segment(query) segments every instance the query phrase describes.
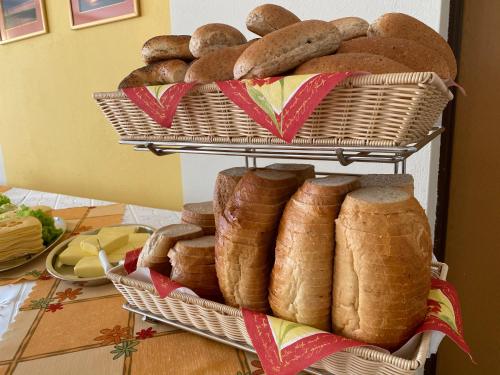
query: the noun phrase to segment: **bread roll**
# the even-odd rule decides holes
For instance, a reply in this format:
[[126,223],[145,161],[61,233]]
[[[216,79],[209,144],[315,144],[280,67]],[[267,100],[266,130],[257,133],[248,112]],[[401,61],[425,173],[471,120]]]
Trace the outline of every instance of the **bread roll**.
[[377,74],[407,72],[414,70],[400,63],[383,56],[366,53],[343,53],[341,54],[330,55],[312,59],[302,64],[295,69],[294,74],[332,73],[350,71],[363,71]]
[[201,228],[195,225],[189,224],[173,224],[161,228],[155,231],[145,244],[139,256],[137,266],[140,267],[148,267],[166,275],[170,274],[171,268],[168,256],[168,252],[175,244],[179,240],[191,239],[203,236],[203,232]]
[[273,163],[275,164],[268,165],[265,169],[271,169],[289,172],[294,174],[298,181],[298,186],[302,185],[306,179],[313,178],[315,177],[314,165],[308,164],[279,163]]
[[152,38],[145,42],[141,52],[143,59],[147,65],[155,62],[174,59],[180,59],[188,61],[193,60],[194,58],[189,49],[189,42],[191,37],[187,35],[160,35]]
[[348,40],[367,35],[367,31],[369,27],[369,23],[365,20],[361,18],[357,17],[346,17],[338,19],[329,22],[339,29],[342,41]]
[[[271,270],[275,234],[284,204],[288,198],[296,189],[297,180],[293,174],[284,172],[264,169],[248,170],[238,183],[221,216],[216,234],[215,250],[216,258],[216,269],[220,287],[226,303],[231,306],[248,308],[256,311],[267,312],[269,308],[267,297],[269,274]],[[267,197],[266,203],[262,201],[262,195]],[[266,218],[260,219],[259,214]]]
[[[416,200],[409,194],[401,189],[390,187],[373,187],[359,189],[347,195],[336,223],[336,246],[334,264],[332,323],[335,332],[346,337],[362,341],[391,350],[396,349],[413,335],[415,329],[424,320],[427,309],[427,298],[430,287],[432,247],[429,224],[424,212]],[[391,226],[400,226],[404,222],[405,235],[395,236],[390,230]]]
[[214,236],[205,236],[194,239],[179,241],[176,243],[174,248],[169,251],[168,256],[172,266],[172,270],[170,275],[171,279],[178,282],[191,289],[200,296],[204,298],[220,301],[221,297],[215,270]]
[[327,22],[315,20],[309,20],[296,23],[283,28],[266,35],[247,48],[238,59],[234,68],[234,78],[260,78],[278,75],[291,69],[312,58],[329,54],[336,51],[340,43],[340,34],[337,28]]
[[388,37],[393,37],[412,40],[438,52],[446,61],[449,71],[451,79],[455,79],[457,72],[457,63],[453,51],[444,38],[437,32],[425,24],[415,18],[405,14],[399,13],[388,13],[383,15],[370,25],[368,32],[368,36]]
[[[269,288],[269,302],[275,316],[315,327],[329,332],[331,325],[331,299],[334,241],[334,221],[345,194],[359,186],[356,176],[337,176],[333,175],[325,178],[307,180],[292,197],[287,204],[280,222],[275,251],[275,260]],[[324,198],[328,196],[334,205],[326,205],[314,203],[304,203],[299,200],[303,194],[312,195]]]
[[163,61],[155,63],[136,69],[121,81],[118,88],[121,89],[131,87],[149,86],[167,84],[184,81],[184,79],[188,66],[184,61],[176,59],[173,60]]
[[369,174],[360,176],[360,181],[361,187],[372,187],[377,186],[381,187],[386,186],[398,187],[406,191],[413,196],[414,194],[414,180],[412,175],[408,174]]
[[186,73],[185,82],[196,82],[200,84],[208,83],[233,79],[233,69],[235,63],[241,54],[252,42],[249,42],[244,44],[230,47],[221,48],[206,54],[191,64]]
[[206,54],[221,48],[239,45],[246,43],[247,41],[243,34],[235,28],[229,25],[218,23],[211,23],[197,28],[193,34],[189,43],[189,49],[194,57],[199,58]]
[[280,6],[272,4],[264,4],[253,9],[248,15],[246,19],[246,25],[248,29],[258,35],[263,36],[277,30],[295,23],[300,22],[300,19],[294,14],[288,10]]
[[450,72],[447,64],[444,58],[434,50],[412,40],[388,37],[362,37],[343,42],[338,50],[338,53],[367,53],[384,56],[402,64],[418,72],[434,72],[444,79],[450,78]]

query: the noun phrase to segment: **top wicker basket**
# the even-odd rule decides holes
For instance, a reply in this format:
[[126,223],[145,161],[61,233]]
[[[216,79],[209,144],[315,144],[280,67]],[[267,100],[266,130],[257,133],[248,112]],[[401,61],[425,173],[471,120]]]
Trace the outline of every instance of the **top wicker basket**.
[[[393,147],[406,145],[417,142],[427,135],[448,102],[454,97],[444,83],[435,73],[426,72],[404,73],[359,76],[347,78],[326,96],[293,139],[292,144],[312,146],[316,145]],[[285,143],[249,118],[246,113],[227,98],[215,84],[206,84],[195,88],[182,99],[179,105],[171,128],[166,128],[159,125],[138,107],[121,91],[105,93],[95,93],[94,98],[123,141],[138,141],[146,143],[163,142],[182,142],[228,144],[280,144]]]

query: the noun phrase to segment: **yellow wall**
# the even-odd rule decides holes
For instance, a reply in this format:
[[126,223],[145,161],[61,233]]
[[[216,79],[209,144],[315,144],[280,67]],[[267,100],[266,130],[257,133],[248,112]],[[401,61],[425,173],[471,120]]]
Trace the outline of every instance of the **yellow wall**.
[[79,30],[70,30],[68,1],[45,0],[49,30],[48,34],[0,46],[0,144],[4,154],[7,183],[13,186],[150,206],[179,209],[182,199],[179,156],[156,157],[149,153],[134,152],[130,146],[119,146],[117,135],[105,119],[92,98],[93,91],[112,91],[128,72],[141,65],[140,49],[144,41],[152,36],[167,33],[170,27],[168,1],[140,1],[140,17]]

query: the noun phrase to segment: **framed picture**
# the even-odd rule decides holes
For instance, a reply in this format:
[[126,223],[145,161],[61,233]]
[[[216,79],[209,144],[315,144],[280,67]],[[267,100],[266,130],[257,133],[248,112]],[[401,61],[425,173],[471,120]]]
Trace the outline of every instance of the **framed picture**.
[[8,43],[46,33],[47,31],[45,12],[43,0],[0,0],[0,44]]
[[138,5],[138,0],[70,0],[70,11],[71,29],[77,29],[116,21],[139,16]]

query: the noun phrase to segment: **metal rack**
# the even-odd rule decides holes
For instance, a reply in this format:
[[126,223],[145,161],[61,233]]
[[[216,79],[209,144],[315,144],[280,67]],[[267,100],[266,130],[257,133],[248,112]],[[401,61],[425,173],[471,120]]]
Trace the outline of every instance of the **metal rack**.
[[445,128],[435,127],[420,142],[405,146],[395,147],[340,146],[320,145],[257,144],[221,144],[174,142],[159,142],[147,143],[143,141],[121,141],[122,144],[134,145],[136,151],[149,151],[158,156],[170,155],[175,153],[213,155],[237,156],[244,157],[246,166],[257,166],[257,158],[313,160],[338,161],[343,167],[356,162],[375,163],[388,163],[394,165],[394,173],[406,173],[406,160],[442,133]]

